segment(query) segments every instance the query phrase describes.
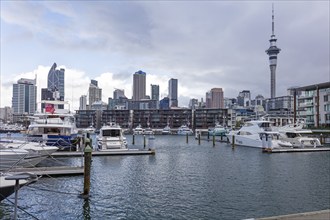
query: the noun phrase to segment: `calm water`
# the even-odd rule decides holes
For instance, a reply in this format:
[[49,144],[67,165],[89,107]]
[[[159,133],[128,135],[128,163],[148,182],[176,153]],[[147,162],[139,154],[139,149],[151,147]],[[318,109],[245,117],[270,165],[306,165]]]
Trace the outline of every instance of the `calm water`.
[[[224,143],[218,143],[212,148],[212,142],[202,141],[201,146],[191,136],[187,145],[185,137],[179,136],[158,136],[148,144],[155,147],[157,155],[98,157],[93,157],[90,199],[85,201],[77,196],[83,189],[83,176],[60,177],[54,178],[43,178],[33,185],[22,188],[19,192],[19,205],[27,212],[40,219],[232,219],[240,219],[271,216],[326,209],[330,209],[330,152],[263,154],[259,149],[236,147],[233,151],[230,146]],[[12,216],[13,208],[10,202],[5,201],[0,204],[0,218],[7,219]],[[81,165],[81,158],[61,159],[64,164]],[[19,219],[35,219],[26,213],[19,211]],[[142,148],[143,141],[141,137],[136,139],[136,147]],[[128,142],[131,143],[131,136],[128,136]],[[12,202],[15,197],[11,196]]]

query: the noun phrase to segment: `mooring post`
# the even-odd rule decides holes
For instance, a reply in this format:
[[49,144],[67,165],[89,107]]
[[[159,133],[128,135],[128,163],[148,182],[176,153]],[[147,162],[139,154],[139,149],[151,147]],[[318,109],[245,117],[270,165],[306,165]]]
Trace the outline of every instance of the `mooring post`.
[[235,146],[235,136],[233,134],[232,139],[232,148],[236,147]]
[[144,150],[146,147],[146,135],[144,135]]
[[208,130],[207,137],[207,138],[209,142],[210,136],[209,132]]
[[323,134],[321,132],[320,137],[320,144],[323,145]]
[[201,133],[198,133],[198,143],[200,146],[201,142]]
[[188,145],[188,132],[186,135],[186,142]]
[[215,145],[215,134],[213,134],[213,148]]
[[[83,197],[89,197],[90,187],[90,177],[91,169],[92,153],[92,149],[89,142],[86,141],[86,145],[84,151],[84,187]],[[88,133],[86,140],[90,139],[89,138],[89,135]]]
[[136,144],[135,143],[135,134],[133,132],[132,141],[132,145]]

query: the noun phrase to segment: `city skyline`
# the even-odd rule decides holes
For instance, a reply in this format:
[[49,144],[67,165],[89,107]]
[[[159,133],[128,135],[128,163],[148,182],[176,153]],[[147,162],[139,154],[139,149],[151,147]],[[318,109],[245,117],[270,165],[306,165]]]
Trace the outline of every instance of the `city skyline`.
[[[206,92],[212,88],[223,87],[224,97],[236,97],[241,90],[250,90],[253,98],[259,94],[266,98],[270,98],[269,62],[264,50],[269,46],[269,38],[271,31],[272,2],[178,2],[99,2],[91,4],[87,2],[57,2],[1,1],[1,100],[0,107],[11,106],[12,86],[20,78],[33,78],[37,72],[38,101],[40,97],[40,89],[47,87],[47,75],[54,61],[65,70],[65,99],[72,102],[73,109],[78,109],[80,96],[87,94],[88,86],[91,79],[96,79],[103,90],[103,101],[112,96],[114,88],[124,89],[127,97],[132,98],[132,75],[140,69],[147,74],[146,85],[154,84],[159,85],[160,98],[166,97],[168,88],[167,83],[170,78],[178,78],[179,106],[188,106],[190,98],[204,98]],[[276,96],[286,95],[286,89],[293,86],[300,86],[330,81],[329,64],[329,1],[307,1],[285,2],[274,2],[276,16],[276,37],[282,50],[276,70]]]

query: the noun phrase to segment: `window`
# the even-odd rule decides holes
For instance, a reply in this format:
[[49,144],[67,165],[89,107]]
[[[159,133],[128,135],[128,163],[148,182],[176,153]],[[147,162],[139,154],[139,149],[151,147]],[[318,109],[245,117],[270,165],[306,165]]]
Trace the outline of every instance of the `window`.
[[329,100],[329,96],[328,95],[324,95],[324,102],[327,102]]

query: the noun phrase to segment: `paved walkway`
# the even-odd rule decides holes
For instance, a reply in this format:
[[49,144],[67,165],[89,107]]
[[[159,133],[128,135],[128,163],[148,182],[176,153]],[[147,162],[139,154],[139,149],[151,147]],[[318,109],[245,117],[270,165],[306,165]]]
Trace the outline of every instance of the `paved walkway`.
[[319,211],[294,214],[277,216],[272,217],[260,218],[255,219],[258,220],[330,220],[330,209],[326,210]]

